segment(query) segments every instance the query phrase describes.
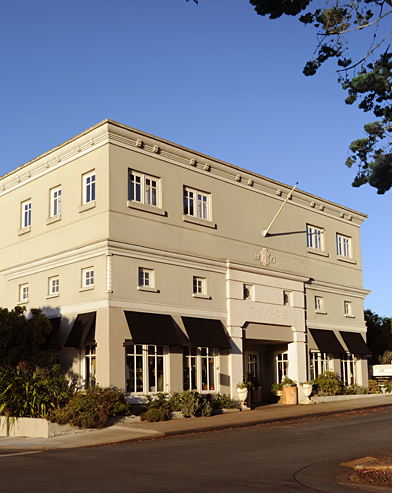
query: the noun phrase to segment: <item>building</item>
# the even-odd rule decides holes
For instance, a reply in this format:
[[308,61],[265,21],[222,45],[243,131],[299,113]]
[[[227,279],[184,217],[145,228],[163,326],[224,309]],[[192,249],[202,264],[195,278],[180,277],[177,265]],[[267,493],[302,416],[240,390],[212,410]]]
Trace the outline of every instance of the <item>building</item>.
[[340,375],[345,383],[368,384],[366,333],[362,303],[368,291],[363,289],[359,229],[366,215],[296,189],[266,236],[265,231],[291,190],[289,186],[109,120],[104,121],[0,178],[0,307],[12,308],[19,303],[29,308],[40,307],[52,321],[53,329],[49,345],[65,373],[75,373],[86,385],[94,380],[104,387],[113,385],[136,397],[152,392],[196,389],[201,392],[219,392],[234,395],[237,383],[248,373],[261,377],[262,385],[255,397],[260,403],[267,400],[271,385],[286,375],[301,383],[330,368]]

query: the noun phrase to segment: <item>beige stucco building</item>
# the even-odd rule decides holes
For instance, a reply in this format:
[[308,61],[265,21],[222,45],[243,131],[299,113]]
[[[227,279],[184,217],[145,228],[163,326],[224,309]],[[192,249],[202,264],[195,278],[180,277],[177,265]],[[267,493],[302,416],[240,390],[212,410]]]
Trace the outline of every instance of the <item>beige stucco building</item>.
[[220,392],[235,395],[236,384],[248,373],[257,374],[263,383],[255,398],[266,402],[271,385],[286,375],[300,383],[327,369],[335,370],[346,383],[368,384],[363,301],[368,291],[363,289],[359,227],[367,216],[296,188],[266,236],[265,231],[288,196],[291,187],[107,119],[90,129],[0,178],[0,307],[12,308],[17,304],[41,308],[54,324],[49,344],[64,371],[76,373],[85,384],[94,379],[102,386],[118,386],[134,398],[151,392],[196,389],[200,392]]

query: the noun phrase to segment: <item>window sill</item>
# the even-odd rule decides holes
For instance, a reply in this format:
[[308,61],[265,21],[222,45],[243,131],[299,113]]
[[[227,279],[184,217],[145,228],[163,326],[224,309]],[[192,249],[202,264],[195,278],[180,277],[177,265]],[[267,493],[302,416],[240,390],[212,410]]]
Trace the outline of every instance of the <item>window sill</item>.
[[321,314],[325,315],[328,313],[325,311],[319,310],[315,310],[316,315],[317,314]]
[[78,207],[78,212],[80,213],[91,209],[96,207],[96,201],[94,200]]
[[61,214],[60,214],[53,216],[47,219],[46,220],[46,224],[48,225],[61,220]]
[[93,290],[94,289],[94,285],[90,285],[92,286],[83,287],[78,290],[80,292],[84,292],[89,290]]
[[193,292],[192,297],[195,298],[210,300],[211,298],[211,296],[203,294],[199,294],[194,293]]
[[157,215],[166,216],[166,211],[158,207],[137,202],[131,200],[127,200],[127,206],[130,208],[155,214]]
[[307,252],[310,253],[311,253],[325,257],[329,257],[329,253],[326,252],[321,250],[310,247],[307,247]]
[[55,293],[53,294],[51,294],[44,297],[47,299],[49,299],[59,297],[59,293]]
[[355,315],[347,314],[345,314],[344,317],[349,318],[355,318]]
[[214,229],[216,228],[216,224],[208,220],[198,218],[188,215],[185,214],[181,216],[183,221],[203,226],[208,227]]
[[159,290],[155,288],[142,286],[137,286],[137,290],[142,291],[155,293],[159,293]]
[[27,233],[31,231],[31,226],[26,226],[28,227],[20,228],[22,229],[18,230],[17,235],[20,236]]
[[352,264],[356,264],[356,260],[355,260],[351,258],[339,255],[337,255],[337,260],[338,260]]
[[16,305],[20,305],[25,304],[29,302],[29,299],[25,299],[27,300],[24,300],[16,302]]

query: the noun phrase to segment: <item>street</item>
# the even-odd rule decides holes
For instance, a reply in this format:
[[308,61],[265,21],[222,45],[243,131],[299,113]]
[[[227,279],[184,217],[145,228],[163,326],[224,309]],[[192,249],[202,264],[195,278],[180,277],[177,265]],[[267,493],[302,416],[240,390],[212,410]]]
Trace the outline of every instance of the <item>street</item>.
[[379,453],[391,453],[391,406],[339,414],[237,429],[230,429],[134,443],[68,450],[51,450],[38,453],[5,455],[0,457],[1,493],[57,492],[228,492],[310,493],[325,491],[343,491],[328,488],[330,483],[335,487],[335,477],[333,473],[341,462]]

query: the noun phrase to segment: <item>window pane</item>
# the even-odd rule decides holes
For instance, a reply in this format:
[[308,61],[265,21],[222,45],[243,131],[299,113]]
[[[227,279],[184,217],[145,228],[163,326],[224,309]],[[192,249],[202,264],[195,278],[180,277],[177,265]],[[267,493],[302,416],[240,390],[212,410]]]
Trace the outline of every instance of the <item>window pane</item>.
[[143,357],[140,355],[136,355],[136,391],[134,392],[143,392]]
[[214,358],[212,357],[210,358],[209,359],[209,390],[215,390],[214,371],[215,364],[214,362]]
[[149,345],[148,347],[148,351],[149,355],[155,355],[155,346],[153,345]]
[[191,389],[193,390],[197,390],[197,376],[196,361],[197,361],[196,357],[191,357]]
[[201,358],[202,379],[202,390],[208,390],[208,378],[207,367],[208,369],[207,362],[207,358]]
[[162,356],[158,357],[157,355],[157,391],[163,391],[164,387],[163,374],[163,358]]
[[184,355],[183,360],[183,390],[185,391],[190,390],[190,383],[189,364],[189,357]]
[[155,362],[155,358],[154,356],[149,354],[148,359],[148,370],[149,388],[149,392],[156,392],[156,372],[155,374],[156,367]]

